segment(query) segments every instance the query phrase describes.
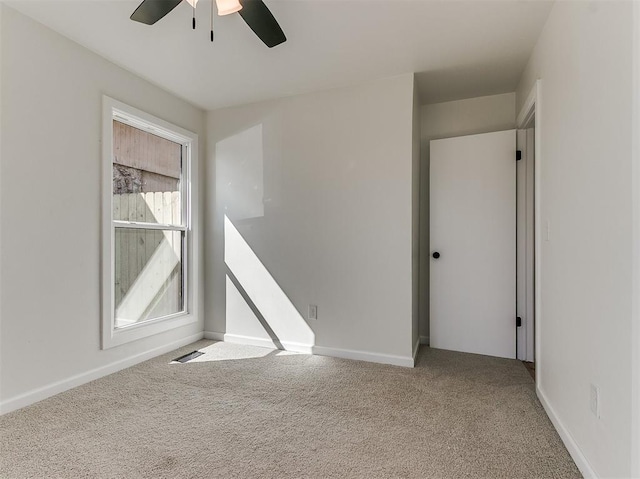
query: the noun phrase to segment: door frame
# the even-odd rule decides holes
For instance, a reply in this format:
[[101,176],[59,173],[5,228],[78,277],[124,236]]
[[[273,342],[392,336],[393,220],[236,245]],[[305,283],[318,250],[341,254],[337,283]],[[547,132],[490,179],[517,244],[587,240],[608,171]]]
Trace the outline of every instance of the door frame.
[[541,128],[542,114],[541,109],[542,83],[539,78],[533,86],[517,117],[516,124],[517,129],[524,129],[534,117],[534,269],[534,338],[535,378],[536,384],[539,384],[543,365],[541,354],[541,331],[543,326],[541,302],[541,289],[542,279],[541,268],[542,250],[541,245],[542,239],[541,216],[541,170],[542,148]]
[[516,316],[522,318],[522,323],[520,327],[516,327],[516,359],[528,362],[535,362],[535,332],[534,261],[535,255],[534,244],[535,240],[534,215],[534,129],[533,121],[526,120],[525,128],[517,130],[517,149],[521,154],[521,161],[516,161],[516,188],[517,192],[516,239]]

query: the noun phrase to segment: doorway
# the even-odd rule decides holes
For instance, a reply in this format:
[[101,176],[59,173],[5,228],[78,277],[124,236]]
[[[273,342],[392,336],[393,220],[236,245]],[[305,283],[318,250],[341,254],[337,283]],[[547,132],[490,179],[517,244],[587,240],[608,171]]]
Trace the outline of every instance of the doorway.
[[[463,349],[453,344],[446,344],[438,340],[438,315],[443,316],[435,303],[442,302],[452,290],[456,296],[454,303],[466,289],[474,293],[487,289],[486,281],[472,281],[473,287],[461,287],[467,279],[462,272],[462,281],[453,281],[453,287],[437,293],[438,270],[434,268],[444,269],[445,263],[460,258],[458,254],[452,255],[451,248],[454,242],[447,240],[438,242],[436,231],[442,228],[434,226],[436,205],[430,205],[430,239],[428,263],[430,272],[430,306],[431,346],[436,348],[465,350],[482,354],[497,355],[527,361],[526,366],[535,367],[538,378],[542,367],[540,352],[540,318],[541,312],[539,295],[540,289],[540,207],[539,181],[540,173],[540,98],[541,82],[537,80],[515,123],[517,130],[513,130],[514,141],[510,156],[513,166],[512,182],[517,188],[514,198],[517,202],[513,210],[513,260],[510,299],[512,309],[509,318],[509,340],[514,353],[499,354],[477,350],[474,344],[482,339],[477,335],[470,334],[475,325],[469,323],[476,314],[465,314],[457,328],[472,346]],[[450,175],[456,179],[467,175],[471,170],[466,163],[458,166],[456,175]],[[444,183],[432,177],[429,182],[431,186],[430,197]],[[459,269],[471,270],[480,268],[467,268],[479,254],[470,261],[461,263]],[[475,148],[472,152],[454,156],[461,159],[467,156],[477,157]],[[522,151],[522,159],[516,162],[516,150]],[[486,308],[466,308],[466,312],[480,311]],[[471,189],[463,190],[461,197],[468,197]],[[452,322],[450,313],[444,316],[444,322]],[[479,328],[474,330],[484,335],[486,328]],[[465,235],[453,235],[457,242]],[[454,197],[449,204],[454,204],[460,200]],[[476,177],[485,173],[480,171]],[[431,154],[431,163],[435,159]],[[521,318],[519,327],[517,318]],[[437,252],[438,258],[432,256]]]

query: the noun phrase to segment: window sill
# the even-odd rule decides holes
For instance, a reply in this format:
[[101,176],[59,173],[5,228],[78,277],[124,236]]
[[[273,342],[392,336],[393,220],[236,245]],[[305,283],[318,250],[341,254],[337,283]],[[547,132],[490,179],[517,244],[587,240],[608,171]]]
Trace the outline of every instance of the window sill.
[[102,338],[102,350],[107,349],[175,329],[184,326],[197,322],[196,316],[192,313],[179,313],[170,316],[140,323],[118,329],[112,329],[110,334],[104,334]]

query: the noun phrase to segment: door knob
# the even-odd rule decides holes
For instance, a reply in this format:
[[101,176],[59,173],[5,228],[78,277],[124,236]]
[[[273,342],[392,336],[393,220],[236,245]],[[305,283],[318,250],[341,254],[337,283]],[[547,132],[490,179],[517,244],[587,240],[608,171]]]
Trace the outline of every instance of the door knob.
[[440,257],[440,253],[436,251],[436,253],[435,251],[432,255],[434,259],[438,259]]

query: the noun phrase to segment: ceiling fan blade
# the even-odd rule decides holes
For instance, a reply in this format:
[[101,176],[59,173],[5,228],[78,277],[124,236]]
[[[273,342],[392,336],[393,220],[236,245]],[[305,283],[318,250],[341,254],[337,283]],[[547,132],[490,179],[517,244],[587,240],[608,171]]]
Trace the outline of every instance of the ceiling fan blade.
[[284,33],[273,15],[262,0],[241,0],[240,2],[243,8],[238,12],[246,23],[263,42],[270,48],[280,44],[286,41],[286,37]]
[[161,19],[181,3],[182,0],[143,0],[133,13],[130,18],[132,20],[149,25],[152,25]]

